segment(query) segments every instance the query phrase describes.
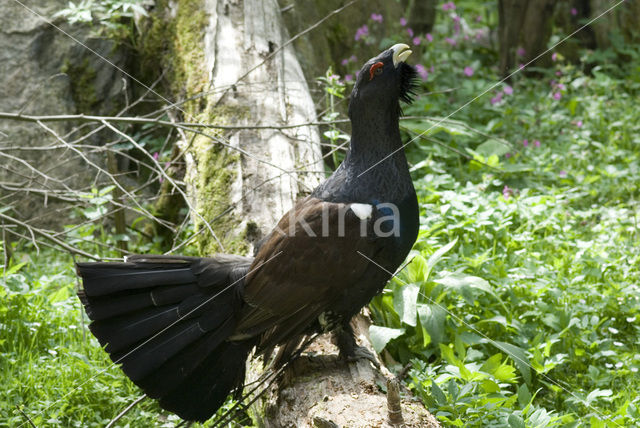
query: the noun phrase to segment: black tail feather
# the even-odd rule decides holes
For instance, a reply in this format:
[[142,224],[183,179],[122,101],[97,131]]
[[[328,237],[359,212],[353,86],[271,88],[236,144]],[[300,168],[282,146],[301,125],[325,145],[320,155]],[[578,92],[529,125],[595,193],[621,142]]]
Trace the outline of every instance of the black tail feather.
[[161,406],[188,420],[205,421],[222,405],[230,392],[242,385],[246,359],[254,344],[253,339],[237,342],[228,341],[236,326],[236,317],[242,304],[243,278],[252,262],[250,258],[224,255],[211,258],[201,258],[166,256],[134,256],[124,263],[79,263],[76,270],[83,279],[83,288],[78,294],[92,322],[90,328],[115,363],[121,364],[124,372],[151,397],[159,399]]

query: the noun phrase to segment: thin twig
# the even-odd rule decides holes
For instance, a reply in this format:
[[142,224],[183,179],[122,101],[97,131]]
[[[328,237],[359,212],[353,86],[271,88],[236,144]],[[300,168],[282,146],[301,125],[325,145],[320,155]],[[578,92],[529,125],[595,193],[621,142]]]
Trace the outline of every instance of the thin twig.
[[18,406],[20,405],[15,405],[15,406],[17,409],[28,422],[33,428],[37,428],[33,421],[29,418],[29,416]]
[[130,404],[123,410],[104,427],[106,428],[112,428],[116,422],[120,419],[136,405],[145,399],[148,395],[144,394],[138,398],[133,402]]
[[28,231],[33,237],[34,244],[37,248],[37,244],[35,244],[35,235],[39,235],[72,253],[84,256],[93,260],[100,260],[100,258],[88,253],[84,251],[73,247],[69,245],[65,242],[55,237],[43,230],[35,227],[3,213],[0,213],[0,217],[10,223],[15,224],[22,227]]

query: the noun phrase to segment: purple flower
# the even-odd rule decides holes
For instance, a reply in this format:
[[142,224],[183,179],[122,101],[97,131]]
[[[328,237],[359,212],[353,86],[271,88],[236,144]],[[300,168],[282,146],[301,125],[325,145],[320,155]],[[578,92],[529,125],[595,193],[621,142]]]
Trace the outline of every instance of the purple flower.
[[407,21],[403,16],[402,18],[401,16],[400,21],[401,26],[405,26],[407,25]]
[[420,45],[421,40],[419,36],[418,37],[414,37],[412,41],[414,45]]
[[443,11],[454,10],[456,9],[455,3],[452,1],[445,3],[442,5],[442,9]]
[[574,124],[579,128],[581,128],[583,126],[583,122],[580,120],[579,120]]
[[571,11],[570,10],[572,16],[576,16],[578,13],[577,9],[576,8],[572,8]]
[[566,86],[564,84],[560,83],[558,85],[557,83],[557,88],[561,90],[565,90],[566,88]]
[[153,159],[157,161],[159,157],[159,153],[157,152],[156,151],[153,155]]
[[501,100],[502,101],[503,94],[502,92],[498,92],[490,101],[492,105],[498,104]]
[[429,73],[425,67],[421,64],[417,64],[415,67],[416,70],[418,74],[423,80],[427,80],[429,75]]
[[432,37],[431,33],[427,33],[425,37],[428,42],[432,42],[433,40],[433,35]]
[[349,60],[348,59],[344,59],[341,61],[341,65],[346,66],[348,64]]
[[383,16],[380,14],[372,13],[370,17],[372,18],[370,19],[376,22],[382,23],[383,21]]
[[483,18],[481,15],[478,15],[475,20],[475,21],[479,23],[482,22]]
[[555,74],[557,75],[555,76],[562,76],[562,71],[558,70],[557,70]]
[[453,17],[454,23],[454,30],[455,34],[459,34],[461,30],[460,20],[461,20],[460,16],[456,15]]
[[513,155],[509,152],[505,153],[505,158],[507,158],[507,159],[511,157]]
[[556,100],[560,100],[562,98],[562,94],[558,91],[559,92],[554,92],[553,94],[553,98]]
[[353,76],[354,75],[349,74],[345,75],[345,81],[347,82],[351,82],[353,80]]
[[551,57],[552,61],[555,61],[553,62],[557,61],[558,57],[558,54],[555,52],[554,52]]
[[522,142],[523,146],[526,147],[527,147],[529,143],[528,139],[524,139]]
[[509,199],[509,197],[513,196],[513,189],[510,188],[506,185],[505,185],[502,191],[503,196],[505,199]]
[[472,67],[468,66],[466,66],[463,71],[464,74],[468,77],[469,77],[473,76],[474,72],[474,69]]
[[357,57],[354,55],[352,55],[349,59],[350,62],[354,62],[357,61]]
[[457,45],[457,41],[455,39],[449,38],[447,38],[449,37],[445,38],[446,42],[452,46],[456,46]]
[[558,175],[561,177],[565,177],[567,176],[567,172],[565,170],[561,170]]
[[541,146],[541,142],[539,140],[535,140],[534,143],[533,143],[535,147],[539,148]]
[[409,37],[413,37],[414,35],[414,33],[412,29],[411,28],[407,28],[407,32],[409,35]]
[[367,25],[366,24],[356,30],[355,39],[357,41],[365,37],[369,34],[369,30]]
[[517,50],[517,56],[522,57],[524,57],[526,54],[526,52],[524,48],[520,47]]
[[511,86],[507,85],[506,84],[503,90],[505,95],[512,95],[513,93],[513,88]]
[[435,71],[433,64],[431,67],[430,65],[429,71],[430,73],[434,73],[434,69]]

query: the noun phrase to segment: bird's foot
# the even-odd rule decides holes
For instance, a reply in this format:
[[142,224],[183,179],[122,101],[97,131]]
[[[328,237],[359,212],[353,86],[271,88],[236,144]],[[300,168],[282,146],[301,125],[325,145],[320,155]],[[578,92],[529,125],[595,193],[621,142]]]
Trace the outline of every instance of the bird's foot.
[[371,351],[366,347],[354,345],[349,351],[351,352],[346,353],[341,351],[339,356],[349,362],[355,362],[362,359],[365,359],[369,361],[378,369],[380,368],[380,363],[379,363],[375,353]]

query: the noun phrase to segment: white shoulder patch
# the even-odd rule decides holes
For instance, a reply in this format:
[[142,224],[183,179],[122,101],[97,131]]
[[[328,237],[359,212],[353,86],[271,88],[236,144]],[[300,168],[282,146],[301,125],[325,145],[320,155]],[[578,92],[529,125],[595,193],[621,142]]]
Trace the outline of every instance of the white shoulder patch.
[[350,205],[351,210],[355,213],[356,216],[362,220],[371,217],[373,206],[369,204],[366,204],[354,203]]

